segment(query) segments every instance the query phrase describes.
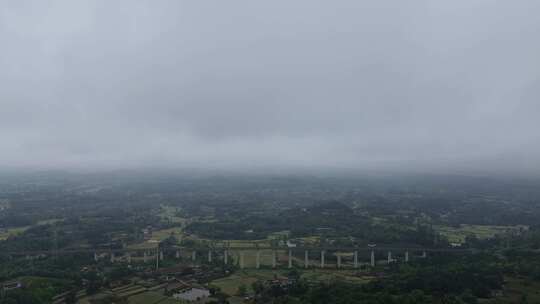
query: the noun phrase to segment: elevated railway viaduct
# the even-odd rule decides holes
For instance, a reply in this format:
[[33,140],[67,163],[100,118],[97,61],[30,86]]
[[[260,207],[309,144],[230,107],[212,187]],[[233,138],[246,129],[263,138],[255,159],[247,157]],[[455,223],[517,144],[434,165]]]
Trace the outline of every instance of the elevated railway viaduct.
[[[474,249],[435,248],[413,247],[392,247],[380,246],[363,248],[359,247],[238,247],[175,247],[161,248],[157,246],[152,248],[127,248],[117,249],[95,248],[81,248],[53,250],[6,251],[3,255],[32,257],[41,256],[51,256],[58,257],[76,254],[91,254],[96,261],[107,257],[112,262],[123,262],[132,263],[133,259],[141,260],[145,263],[156,262],[156,269],[165,256],[178,259],[187,253],[192,263],[196,264],[204,259],[211,263],[220,260],[223,264],[235,263],[241,268],[252,267],[261,268],[261,256],[271,257],[271,268],[285,267],[289,268],[298,267],[308,268],[313,267],[331,267],[328,261],[330,257],[335,263],[331,266],[341,269],[358,268],[361,264],[373,267],[382,263],[408,262],[412,259],[427,258],[430,253],[461,254],[471,254]],[[247,254],[255,257],[255,265],[248,265],[245,261]],[[286,255],[285,261],[278,259]],[[362,262],[361,257],[369,257]]]

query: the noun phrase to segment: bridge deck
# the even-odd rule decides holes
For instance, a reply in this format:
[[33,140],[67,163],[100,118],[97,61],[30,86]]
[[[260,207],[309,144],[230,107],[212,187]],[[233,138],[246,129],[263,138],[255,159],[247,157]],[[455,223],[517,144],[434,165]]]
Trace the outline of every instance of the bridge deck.
[[[350,252],[369,252],[373,251],[377,252],[381,251],[406,252],[404,251],[417,252],[434,252],[457,253],[469,253],[473,251],[472,249],[450,248],[434,248],[412,247],[387,247],[382,246],[373,248],[357,247],[214,247],[179,247],[158,249],[166,252],[181,251],[226,251],[289,251],[298,252],[311,251],[316,252],[327,251]],[[41,254],[54,255],[65,255],[83,253],[93,254],[94,253],[112,253],[119,254],[151,252],[157,251],[158,247],[152,248],[144,248],[130,249],[126,248],[118,249],[94,248],[64,249],[55,251],[51,250],[2,251],[3,254],[14,255],[37,255]]]

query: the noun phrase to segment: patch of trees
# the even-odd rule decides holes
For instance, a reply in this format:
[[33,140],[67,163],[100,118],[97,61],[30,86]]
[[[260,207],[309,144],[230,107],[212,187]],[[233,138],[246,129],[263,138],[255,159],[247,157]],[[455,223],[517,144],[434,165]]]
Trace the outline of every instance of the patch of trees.
[[1,218],[0,216],[0,227],[17,227],[28,226],[34,224],[35,221],[36,220],[26,215],[20,214],[16,214],[12,212],[4,214]]
[[493,263],[493,258],[485,255],[479,255],[465,256],[457,258],[448,258],[441,255],[432,258],[429,262],[419,265],[412,266],[408,265],[397,265],[398,269],[391,275],[387,278],[368,284],[366,288],[371,291],[389,291],[395,293],[400,293],[409,290],[421,290],[428,294],[439,298],[447,294],[459,295],[466,291],[470,291],[475,297],[484,298],[490,298],[492,290],[498,290],[502,289],[503,283],[503,271],[497,264]]
[[478,302],[478,298],[490,298],[493,290],[498,290],[502,288],[503,280],[500,269],[492,263],[494,258],[490,256],[477,255],[465,258],[435,257],[436,262],[429,262],[405,265],[396,265],[386,270],[388,274],[367,284],[361,285],[337,281],[326,283],[310,284],[302,279],[290,280],[288,285],[270,284],[259,282],[254,283],[252,288],[256,294],[256,303],[308,303],[312,304],[341,303],[399,304],[428,303],[473,304]]
[[[432,246],[436,245],[444,246],[448,243],[438,235],[430,226],[418,225],[414,228],[398,225],[375,225],[370,218],[355,211],[345,204],[333,201],[315,205],[309,208],[295,208],[283,211],[277,214],[254,214],[244,213],[235,218],[231,217],[222,218],[212,222],[194,222],[187,227],[186,231],[206,238],[223,240],[230,239],[242,239],[247,240],[264,239],[273,233],[288,230],[291,238],[319,235],[327,238],[353,237],[366,243],[410,243],[425,246]],[[340,243],[340,245],[349,246],[356,245],[350,238],[348,244]]]

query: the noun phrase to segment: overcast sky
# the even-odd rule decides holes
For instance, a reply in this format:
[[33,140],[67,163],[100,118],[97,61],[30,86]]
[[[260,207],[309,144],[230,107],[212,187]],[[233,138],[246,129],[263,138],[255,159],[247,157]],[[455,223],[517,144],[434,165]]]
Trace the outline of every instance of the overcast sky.
[[424,168],[485,168],[495,165],[499,168],[536,171],[540,164],[540,0],[366,1],[273,0],[269,1],[134,1],[7,1],[0,3],[0,167],[65,168],[184,167],[329,166],[361,168],[390,166]]

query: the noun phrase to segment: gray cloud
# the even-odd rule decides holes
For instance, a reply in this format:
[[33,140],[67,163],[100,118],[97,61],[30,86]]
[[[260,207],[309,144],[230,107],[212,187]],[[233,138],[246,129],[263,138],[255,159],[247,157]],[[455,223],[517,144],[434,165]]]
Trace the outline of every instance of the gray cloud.
[[512,1],[465,0],[449,1],[148,1],[14,1],[4,1],[0,7],[0,166],[61,167],[197,166],[329,166],[372,167],[388,165],[433,168],[473,168],[491,167],[535,170],[540,163],[540,41],[540,2],[534,0]]

